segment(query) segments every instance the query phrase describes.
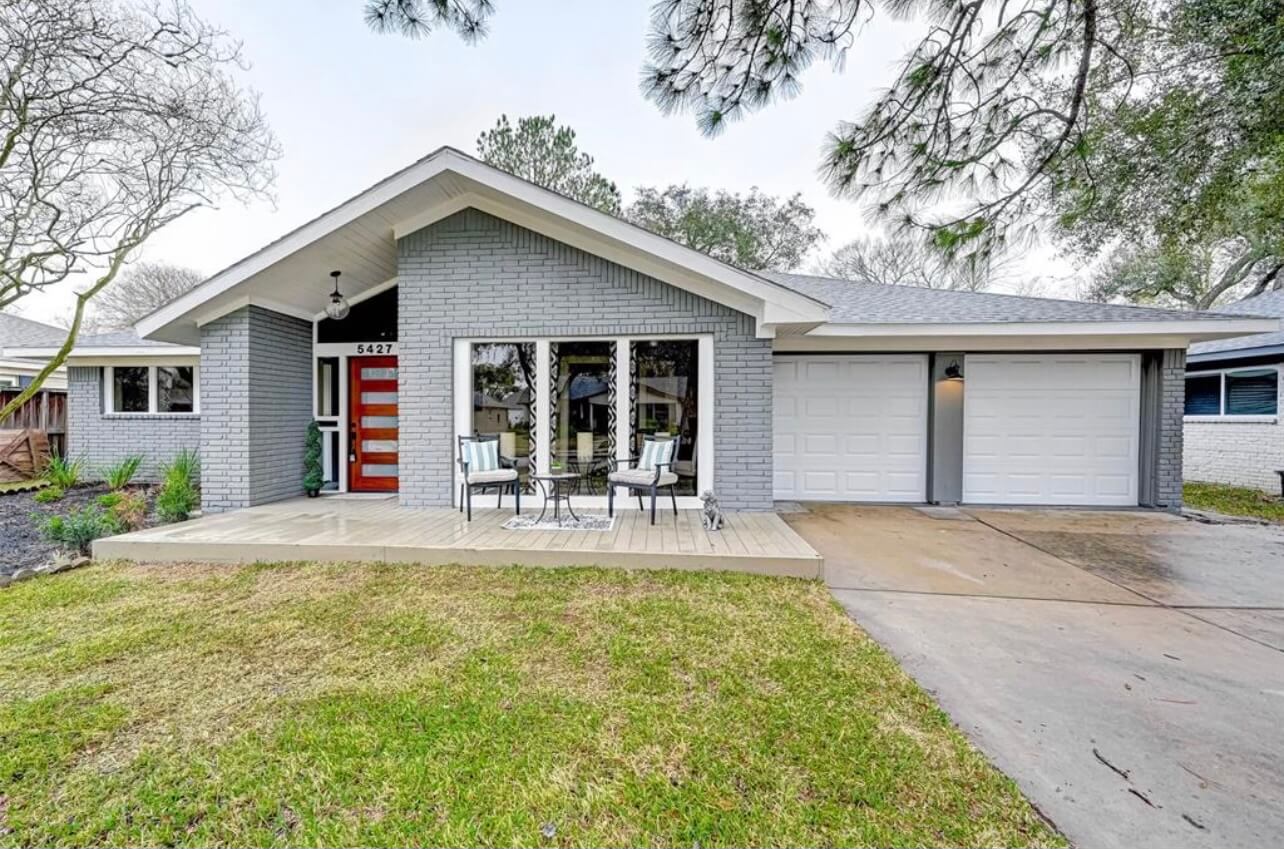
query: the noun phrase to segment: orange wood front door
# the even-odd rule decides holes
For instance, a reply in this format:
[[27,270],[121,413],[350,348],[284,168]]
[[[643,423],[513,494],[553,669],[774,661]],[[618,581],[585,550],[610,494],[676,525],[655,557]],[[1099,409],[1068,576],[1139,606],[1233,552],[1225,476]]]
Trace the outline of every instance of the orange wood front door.
[[396,491],[398,487],[398,403],[397,358],[392,356],[350,358],[350,377],[349,490],[354,491]]

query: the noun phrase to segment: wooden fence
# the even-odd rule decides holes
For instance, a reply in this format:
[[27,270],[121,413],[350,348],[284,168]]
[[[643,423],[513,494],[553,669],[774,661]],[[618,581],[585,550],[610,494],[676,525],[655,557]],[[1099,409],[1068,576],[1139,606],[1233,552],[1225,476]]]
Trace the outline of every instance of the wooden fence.
[[[10,430],[33,429],[42,431],[47,434],[51,451],[57,455],[63,455],[66,447],[66,432],[67,396],[65,392],[54,390],[42,390],[27,401],[9,417],[0,421],[0,430]],[[21,392],[17,389],[0,389],[0,409],[6,405]]]

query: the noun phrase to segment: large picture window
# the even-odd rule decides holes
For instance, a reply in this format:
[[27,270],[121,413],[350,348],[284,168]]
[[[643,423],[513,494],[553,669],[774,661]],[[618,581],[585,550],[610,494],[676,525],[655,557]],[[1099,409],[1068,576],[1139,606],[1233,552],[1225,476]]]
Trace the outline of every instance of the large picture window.
[[631,412],[631,446],[634,456],[640,455],[644,436],[657,434],[679,436],[681,440],[673,471],[679,475],[678,495],[695,495],[698,457],[699,346],[696,340],[633,341],[631,355],[630,406]]
[[1185,415],[1223,417],[1246,416],[1275,416],[1278,412],[1278,394],[1279,374],[1276,366],[1234,369],[1188,375],[1185,384]]
[[501,462],[516,467],[528,493],[540,489],[530,477],[533,472],[564,472],[573,477],[572,490],[577,498],[599,498],[604,507],[608,492],[607,475],[639,461],[645,436],[664,434],[681,437],[681,445],[671,468],[679,479],[676,490],[681,506],[694,507],[699,493],[712,487],[715,447],[712,443],[714,341],[709,335],[661,338],[623,335],[597,338],[457,339],[454,346],[454,418],[457,434],[498,435]]
[[615,456],[614,408],[616,396],[615,343],[608,341],[567,341],[550,343],[550,377],[553,388],[550,413],[550,431],[552,439],[552,461],[573,472],[583,475],[590,492],[603,492],[610,459]]
[[510,463],[517,468],[521,480],[526,484],[533,460],[534,395],[531,388],[535,385],[535,343],[478,343],[472,347],[472,429],[475,434],[499,434],[499,453],[505,463]]
[[192,414],[198,412],[198,368],[190,365],[160,365],[156,366],[111,366],[104,368],[104,412],[112,414]]

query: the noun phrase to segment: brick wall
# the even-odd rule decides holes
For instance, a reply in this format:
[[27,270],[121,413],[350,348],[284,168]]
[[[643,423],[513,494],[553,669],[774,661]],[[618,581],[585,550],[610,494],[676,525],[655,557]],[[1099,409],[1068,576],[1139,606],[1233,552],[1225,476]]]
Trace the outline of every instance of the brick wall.
[[203,510],[217,512],[278,500],[302,493],[303,449],[306,426],[311,419],[312,323],[251,305],[215,320],[202,327],[201,405],[203,420],[201,439]]
[[1190,421],[1185,423],[1184,460],[1187,480],[1230,484],[1255,488],[1272,493],[1279,493],[1280,481],[1274,470],[1284,469],[1284,425],[1277,420],[1256,422],[1228,420],[1212,421]]
[[772,508],[771,416],[772,383],[770,340],[754,338],[754,318],[470,208],[399,240],[399,278],[400,482],[402,503],[415,506],[446,505],[451,502],[454,473],[453,339],[475,337],[548,336],[552,337],[708,333],[714,337],[716,487],[725,508],[765,510]]
[[1162,353],[1158,434],[1159,457],[1156,472],[1156,506],[1179,511],[1182,504],[1183,461],[1183,429],[1185,377],[1185,349],[1166,349]]
[[87,480],[100,478],[102,470],[130,455],[139,454],[144,457],[136,481],[155,481],[159,479],[159,468],[183,449],[196,450],[200,444],[201,422],[198,414],[145,415],[103,415],[102,369],[98,367],[72,366],[68,370],[68,407],[67,434],[68,456],[85,459]]

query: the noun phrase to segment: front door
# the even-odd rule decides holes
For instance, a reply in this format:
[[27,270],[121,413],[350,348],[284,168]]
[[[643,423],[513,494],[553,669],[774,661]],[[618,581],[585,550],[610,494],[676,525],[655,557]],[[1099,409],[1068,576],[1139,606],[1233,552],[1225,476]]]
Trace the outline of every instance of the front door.
[[397,358],[392,356],[350,358],[349,491],[396,491],[398,487],[398,403]]

